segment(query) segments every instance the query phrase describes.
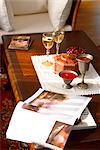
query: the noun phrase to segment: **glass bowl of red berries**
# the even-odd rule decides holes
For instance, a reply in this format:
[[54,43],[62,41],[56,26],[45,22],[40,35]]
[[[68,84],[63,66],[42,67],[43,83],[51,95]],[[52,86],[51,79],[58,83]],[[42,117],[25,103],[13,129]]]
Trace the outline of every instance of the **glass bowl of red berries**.
[[76,47],[72,46],[74,47],[70,47],[66,49],[67,54],[70,54],[68,55],[72,54],[76,55],[75,56],[85,53],[83,48],[79,47],[80,46]]

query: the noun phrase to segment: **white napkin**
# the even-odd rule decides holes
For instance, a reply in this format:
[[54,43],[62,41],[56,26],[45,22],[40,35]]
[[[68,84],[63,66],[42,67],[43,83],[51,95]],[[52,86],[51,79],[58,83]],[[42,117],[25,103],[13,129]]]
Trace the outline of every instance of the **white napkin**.
[[[86,72],[85,78],[85,82],[88,84],[89,88],[87,89],[79,89],[77,86],[77,84],[81,82],[81,80],[82,80],[80,76],[74,79],[71,84],[73,85],[73,88],[69,89],[65,89],[63,86],[64,84],[63,79],[59,77],[59,75],[54,73],[54,67],[53,65],[49,67],[47,67],[43,66],[42,62],[47,59],[47,56],[45,55],[41,55],[43,56],[31,56],[32,62],[34,66],[41,85],[43,89],[54,92],[58,93],[75,95],[87,95],[96,94],[100,94],[100,77],[96,71],[95,70],[92,64],[90,64],[89,71]],[[49,57],[50,61],[54,62],[53,57],[55,55],[50,55]]]

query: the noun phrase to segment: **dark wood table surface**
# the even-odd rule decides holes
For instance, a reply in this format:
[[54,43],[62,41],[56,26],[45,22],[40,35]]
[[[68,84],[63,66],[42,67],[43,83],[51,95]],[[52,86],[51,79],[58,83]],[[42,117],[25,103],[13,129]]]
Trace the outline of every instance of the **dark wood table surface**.
[[[45,54],[45,49],[41,41],[41,34],[37,33],[39,34],[29,34],[31,37],[33,42],[29,50],[25,51],[26,50],[12,50],[8,49],[8,46],[12,37],[12,35],[5,35],[1,38],[3,38],[4,50],[4,55],[5,62],[10,80],[14,95],[17,103],[20,100],[24,101],[26,99],[37,91],[39,87],[41,87],[35,70],[33,65],[32,64],[30,56],[38,55],[42,55]],[[99,127],[100,121],[100,94],[96,95],[89,95],[92,96],[92,100],[89,104],[88,106],[97,124],[97,128],[95,129],[76,131],[72,131],[68,141],[66,145],[65,149],[72,150],[80,150],[78,149],[85,150],[99,150],[100,146],[100,131]],[[94,58],[92,62],[92,63],[99,75],[100,75],[100,51],[93,42],[86,34],[85,32],[81,31],[75,31],[71,32],[66,32],[64,40],[61,45],[60,52],[66,52],[66,48],[74,46],[79,46],[84,49],[87,53],[92,54]],[[55,46],[51,49],[51,53],[55,53]],[[32,146],[31,144],[31,148],[32,150]]]

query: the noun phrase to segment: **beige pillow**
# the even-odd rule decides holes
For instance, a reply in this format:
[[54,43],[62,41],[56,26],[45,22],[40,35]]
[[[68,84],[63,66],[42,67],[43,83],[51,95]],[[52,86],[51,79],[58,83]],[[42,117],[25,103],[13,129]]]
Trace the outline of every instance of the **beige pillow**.
[[72,0],[48,0],[48,11],[51,22],[55,30],[57,28],[62,28],[64,26],[67,19],[70,13],[71,8],[72,4]]
[[35,13],[47,12],[47,0],[11,0],[11,3],[14,15],[27,15],[25,14],[29,15]]
[[12,31],[14,29],[14,25],[13,20],[14,22],[13,14],[10,3],[10,0],[0,0],[0,28],[6,31]]

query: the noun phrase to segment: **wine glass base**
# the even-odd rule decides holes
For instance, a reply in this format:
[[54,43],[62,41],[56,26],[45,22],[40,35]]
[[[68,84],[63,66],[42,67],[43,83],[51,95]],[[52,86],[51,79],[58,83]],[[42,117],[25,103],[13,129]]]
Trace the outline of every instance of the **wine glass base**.
[[44,61],[46,62],[42,62],[43,65],[48,67],[53,65],[53,63],[48,61]]
[[79,83],[77,84],[78,88],[85,89],[89,88],[88,87],[88,84],[84,83]]
[[68,84],[64,84],[63,87],[67,89],[69,89],[73,87],[72,85]]

